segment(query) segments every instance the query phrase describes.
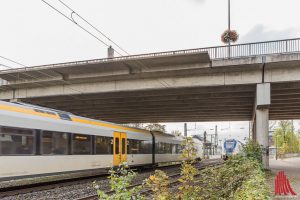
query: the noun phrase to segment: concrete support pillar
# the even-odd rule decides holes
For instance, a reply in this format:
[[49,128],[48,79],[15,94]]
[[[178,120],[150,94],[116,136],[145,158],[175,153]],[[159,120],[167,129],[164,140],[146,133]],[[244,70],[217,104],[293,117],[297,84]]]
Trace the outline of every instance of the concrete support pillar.
[[263,153],[262,158],[265,169],[269,169],[269,142],[268,138],[269,132],[269,107],[271,103],[271,88],[270,83],[263,83],[261,84],[257,84],[256,93],[256,99],[254,127],[255,128],[253,138],[254,139],[261,145],[263,149]]
[[256,130],[256,141],[262,146],[263,150],[262,161],[263,159],[263,166],[267,169],[269,169],[269,142],[268,138],[269,126],[269,109],[257,109],[256,112],[256,124],[255,122]]

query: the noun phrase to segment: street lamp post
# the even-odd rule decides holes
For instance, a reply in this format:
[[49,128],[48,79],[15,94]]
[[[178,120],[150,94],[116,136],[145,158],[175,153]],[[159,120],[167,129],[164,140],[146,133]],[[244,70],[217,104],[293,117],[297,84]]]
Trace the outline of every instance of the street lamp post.
[[[228,0],[228,30],[230,34],[231,28],[231,0]],[[230,59],[231,55],[231,42],[229,39],[228,46],[228,56]]]

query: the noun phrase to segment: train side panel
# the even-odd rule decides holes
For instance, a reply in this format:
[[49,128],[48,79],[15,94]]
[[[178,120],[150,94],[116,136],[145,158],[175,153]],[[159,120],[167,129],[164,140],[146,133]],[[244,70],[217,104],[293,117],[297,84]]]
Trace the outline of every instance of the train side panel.
[[24,176],[46,174],[53,173],[66,172],[97,169],[104,168],[108,168],[112,166],[112,155],[64,155],[60,156],[0,156],[1,163],[0,178],[19,176]]

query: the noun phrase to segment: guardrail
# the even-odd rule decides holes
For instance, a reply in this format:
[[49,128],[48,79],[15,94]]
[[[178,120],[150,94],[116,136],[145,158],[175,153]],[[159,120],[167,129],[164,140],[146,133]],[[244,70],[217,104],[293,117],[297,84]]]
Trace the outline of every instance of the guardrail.
[[[162,56],[166,56],[182,54],[198,53],[203,52],[208,52],[211,59],[223,59],[263,55],[282,53],[300,52],[300,38],[293,38],[295,39],[278,40],[261,42],[240,44],[232,45],[220,46],[201,48],[171,51],[134,55],[125,56],[109,58],[97,59],[72,62],[38,66],[30,67],[26,67],[25,70],[29,70],[33,68],[37,69],[41,69],[50,67],[58,67],[80,65],[117,61],[123,61],[135,59],[140,59],[152,57]],[[4,70],[0,70],[1,72],[8,71],[18,71],[19,67],[14,69]],[[24,69],[24,67],[21,68]]]
[[211,59],[223,59],[228,58],[245,57],[261,55],[276,54],[280,53],[299,52],[300,50],[300,38],[297,38],[293,39],[281,40],[269,41],[252,43],[240,44],[228,46],[223,46],[208,48],[209,56],[210,54]]
[[211,59],[222,59],[231,58],[244,57],[260,55],[264,55],[280,53],[296,52],[300,52],[300,38],[295,38],[293,39],[279,40],[259,42],[254,43],[250,43],[231,45],[220,46],[201,48],[191,49],[172,51],[161,52],[135,55],[111,58],[107,58],[107,60],[122,60],[138,58],[143,58],[161,56],[173,55],[180,54],[185,54],[203,52],[208,52]]
[[117,57],[100,59],[91,60],[85,61],[81,61],[70,63],[64,63],[52,65],[55,66],[60,65],[87,64],[100,62],[115,61],[123,61],[133,59],[141,59],[150,57],[165,56],[184,54],[197,53],[204,52],[208,52],[211,59],[222,59],[243,57],[281,53],[296,52],[300,52],[300,38],[293,38],[295,39],[279,40],[261,42],[230,45],[201,48],[181,50],[160,52],[143,54]]

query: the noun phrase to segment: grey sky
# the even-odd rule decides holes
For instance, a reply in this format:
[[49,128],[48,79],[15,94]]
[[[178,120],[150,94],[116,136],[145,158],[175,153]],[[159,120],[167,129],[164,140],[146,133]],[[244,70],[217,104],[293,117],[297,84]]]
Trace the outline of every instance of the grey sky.
[[[220,38],[221,33],[227,28],[227,0],[94,0],[63,0],[70,6],[132,54],[211,46],[222,45]],[[88,59],[102,58],[106,56],[106,47],[55,12],[39,0],[1,0],[0,13],[1,26],[0,49],[1,55],[14,59],[29,66]],[[299,9],[300,5],[300,0],[232,0],[232,29],[237,30],[240,35],[240,42],[251,42],[299,37],[300,27],[299,23],[300,15]],[[48,2],[56,6],[69,16],[70,13],[56,0],[48,0]],[[0,59],[0,64],[15,65]],[[176,129],[176,125],[168,125],[169,129]],[[211,124],[206,123],[202,125],[210,128]],[[242,131],[237,126],[234,130]],[[247,135],[247,127],[243,131]],[[243,121],[243,127],[248,126]],[[180,123],[179,127],[184,126]]]
[[[117,42],[132,54],[160,51],[221,45],[220,36],[227,26],[227,0],[211,0],[207,1],[197,0],[92,0],[85,1],[80,0],[64,0],[82,15]],[[0,17],[2,27],[0,41],[0,49],[3,55],[17,60],[27,65],[35,65],[105,57],[107,48],[101,44],[52,10],[39,0],[1,0]],[[237,30],[240,35],[241,41],[253,42],[265,39],[274,39],[292,37],[297,37],[300,29],[298,21],[300,14],[298,10],[300,4],[298,0],[281,1],[277,0],[232,0],[232,28]],[[56,0],[47,0],[63,11],[68,11]]]

